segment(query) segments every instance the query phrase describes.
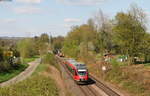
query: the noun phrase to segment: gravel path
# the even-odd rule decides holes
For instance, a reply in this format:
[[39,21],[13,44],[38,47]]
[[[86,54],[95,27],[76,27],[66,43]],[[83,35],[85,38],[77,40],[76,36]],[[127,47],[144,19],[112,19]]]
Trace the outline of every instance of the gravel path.
[[27,77],[31,76],[31,75],[35,70],[40,63],[41,61],[41,59],[37,59],[34,61],[29,63],[29,67],[25,69],[25,70],[15,77],[5,82],[1,83],[0,82],[0,87],[2,87],[14,84],[21,81],[26,79]]

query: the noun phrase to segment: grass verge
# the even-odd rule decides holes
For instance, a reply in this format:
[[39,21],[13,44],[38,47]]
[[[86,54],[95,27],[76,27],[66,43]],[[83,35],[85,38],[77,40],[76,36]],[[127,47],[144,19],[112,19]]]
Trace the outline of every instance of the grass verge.
[[35,59],[39,57],[37,56],[35,56],[31,58],[24,58],[23,60],[23,64],[18,65],[18,67],[14,69],[9,70],[9,72],[0,73],[0,83],[7,81],[16,76],[23,71],[28,67],[28,64],[26,63],[28,63],[35,60]]
[[[146,91],[145,88],[142,86],[143,85],[137,82],[135,81],[137,80],[133,81],[128,78],[128,75],[123,74],[120,70],[119,72],[119,68],[118,70],[112,70],[106,74],[108,75],[105,76],[105,80],[115,83],[118,85],[119,85],[125,89],[129,92],[135,94],[139,94],[137,95],[142,94]],[[142,96],[144,95],[139,95]]]
[[147,63],[143,65],[146,66],[144,67],[150,68],[150,63]]
[[43,74],[48,68],[48,64],[45,64],[43,63],[39,65],[35,71],[33,75],[31,75],[31,77],[25,80],[13,85],[7,87],[1,88],[0,89],[0,96],[58,96],[58,90],[55,84],[55,81],[53,80],[48,76]]
[[14,85],[8,87],[2,88],[0,88],[0,96],[58,96],[58,94],[57,89],[53,80],[52,80],[48,77],[46,77],[42,75],[35,75],[26,80]]
[[112,63],[111,61],[112,66],[113,66],[111,70],[106,73],[105,80],[115,83],[120,86],[124,89],[125,89],[129,92],[133,94],[135,95],[133,96],[150,96],[145,94],[148,94],[146,93],[147,89],[145,89],[145,88],[142,84],[142,83],[136,81],[138,80],[132,80],[130,77],[131,74],[129,73],[123,72],[121,68],[120,69],[121,65],[120,66],[118,62],[113,61]]
[[23,63],[26,64],[33,61],[38,58],[40,57],[38,56],[34,56],[30,58],[23,58]]

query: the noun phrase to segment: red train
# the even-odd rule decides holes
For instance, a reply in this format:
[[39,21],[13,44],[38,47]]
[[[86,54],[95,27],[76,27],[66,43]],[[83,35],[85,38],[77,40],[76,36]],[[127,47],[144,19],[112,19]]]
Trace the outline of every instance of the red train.
[[78,84],[83,83],[87,83],[88,79],[89,79],[88,72],[87,68],[86,68],[85,64],[75,61],[77,60],[71,59],[67,59],[65,62],[66,65],[73,75],[73,79],[76,81],[77,81]]

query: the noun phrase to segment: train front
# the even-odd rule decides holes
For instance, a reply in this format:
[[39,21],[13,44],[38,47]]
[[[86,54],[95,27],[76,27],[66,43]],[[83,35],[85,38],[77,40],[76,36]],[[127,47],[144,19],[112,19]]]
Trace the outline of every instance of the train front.
[[78,69],[79,82],[87,82],[88,80],[88,73],[87,69]]
[[88,75],[88,71],[85,65],[86,64],[78,64],[77,67],[77,79],[78,83],[87,83],[89,78]]

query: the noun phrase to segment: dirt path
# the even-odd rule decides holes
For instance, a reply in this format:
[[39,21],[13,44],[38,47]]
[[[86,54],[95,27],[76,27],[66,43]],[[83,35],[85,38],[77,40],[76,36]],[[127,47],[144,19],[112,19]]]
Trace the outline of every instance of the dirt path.
[[24,80],[32,74],[40,63],[41,59],[37,59],[34,61],[29,63],[29,67],[25,69],[26,70],[20,73],[20,74],[13,78],[7,81],[6,82],[0,83],[0,87],[2,87],[14,84],[23,80]]

